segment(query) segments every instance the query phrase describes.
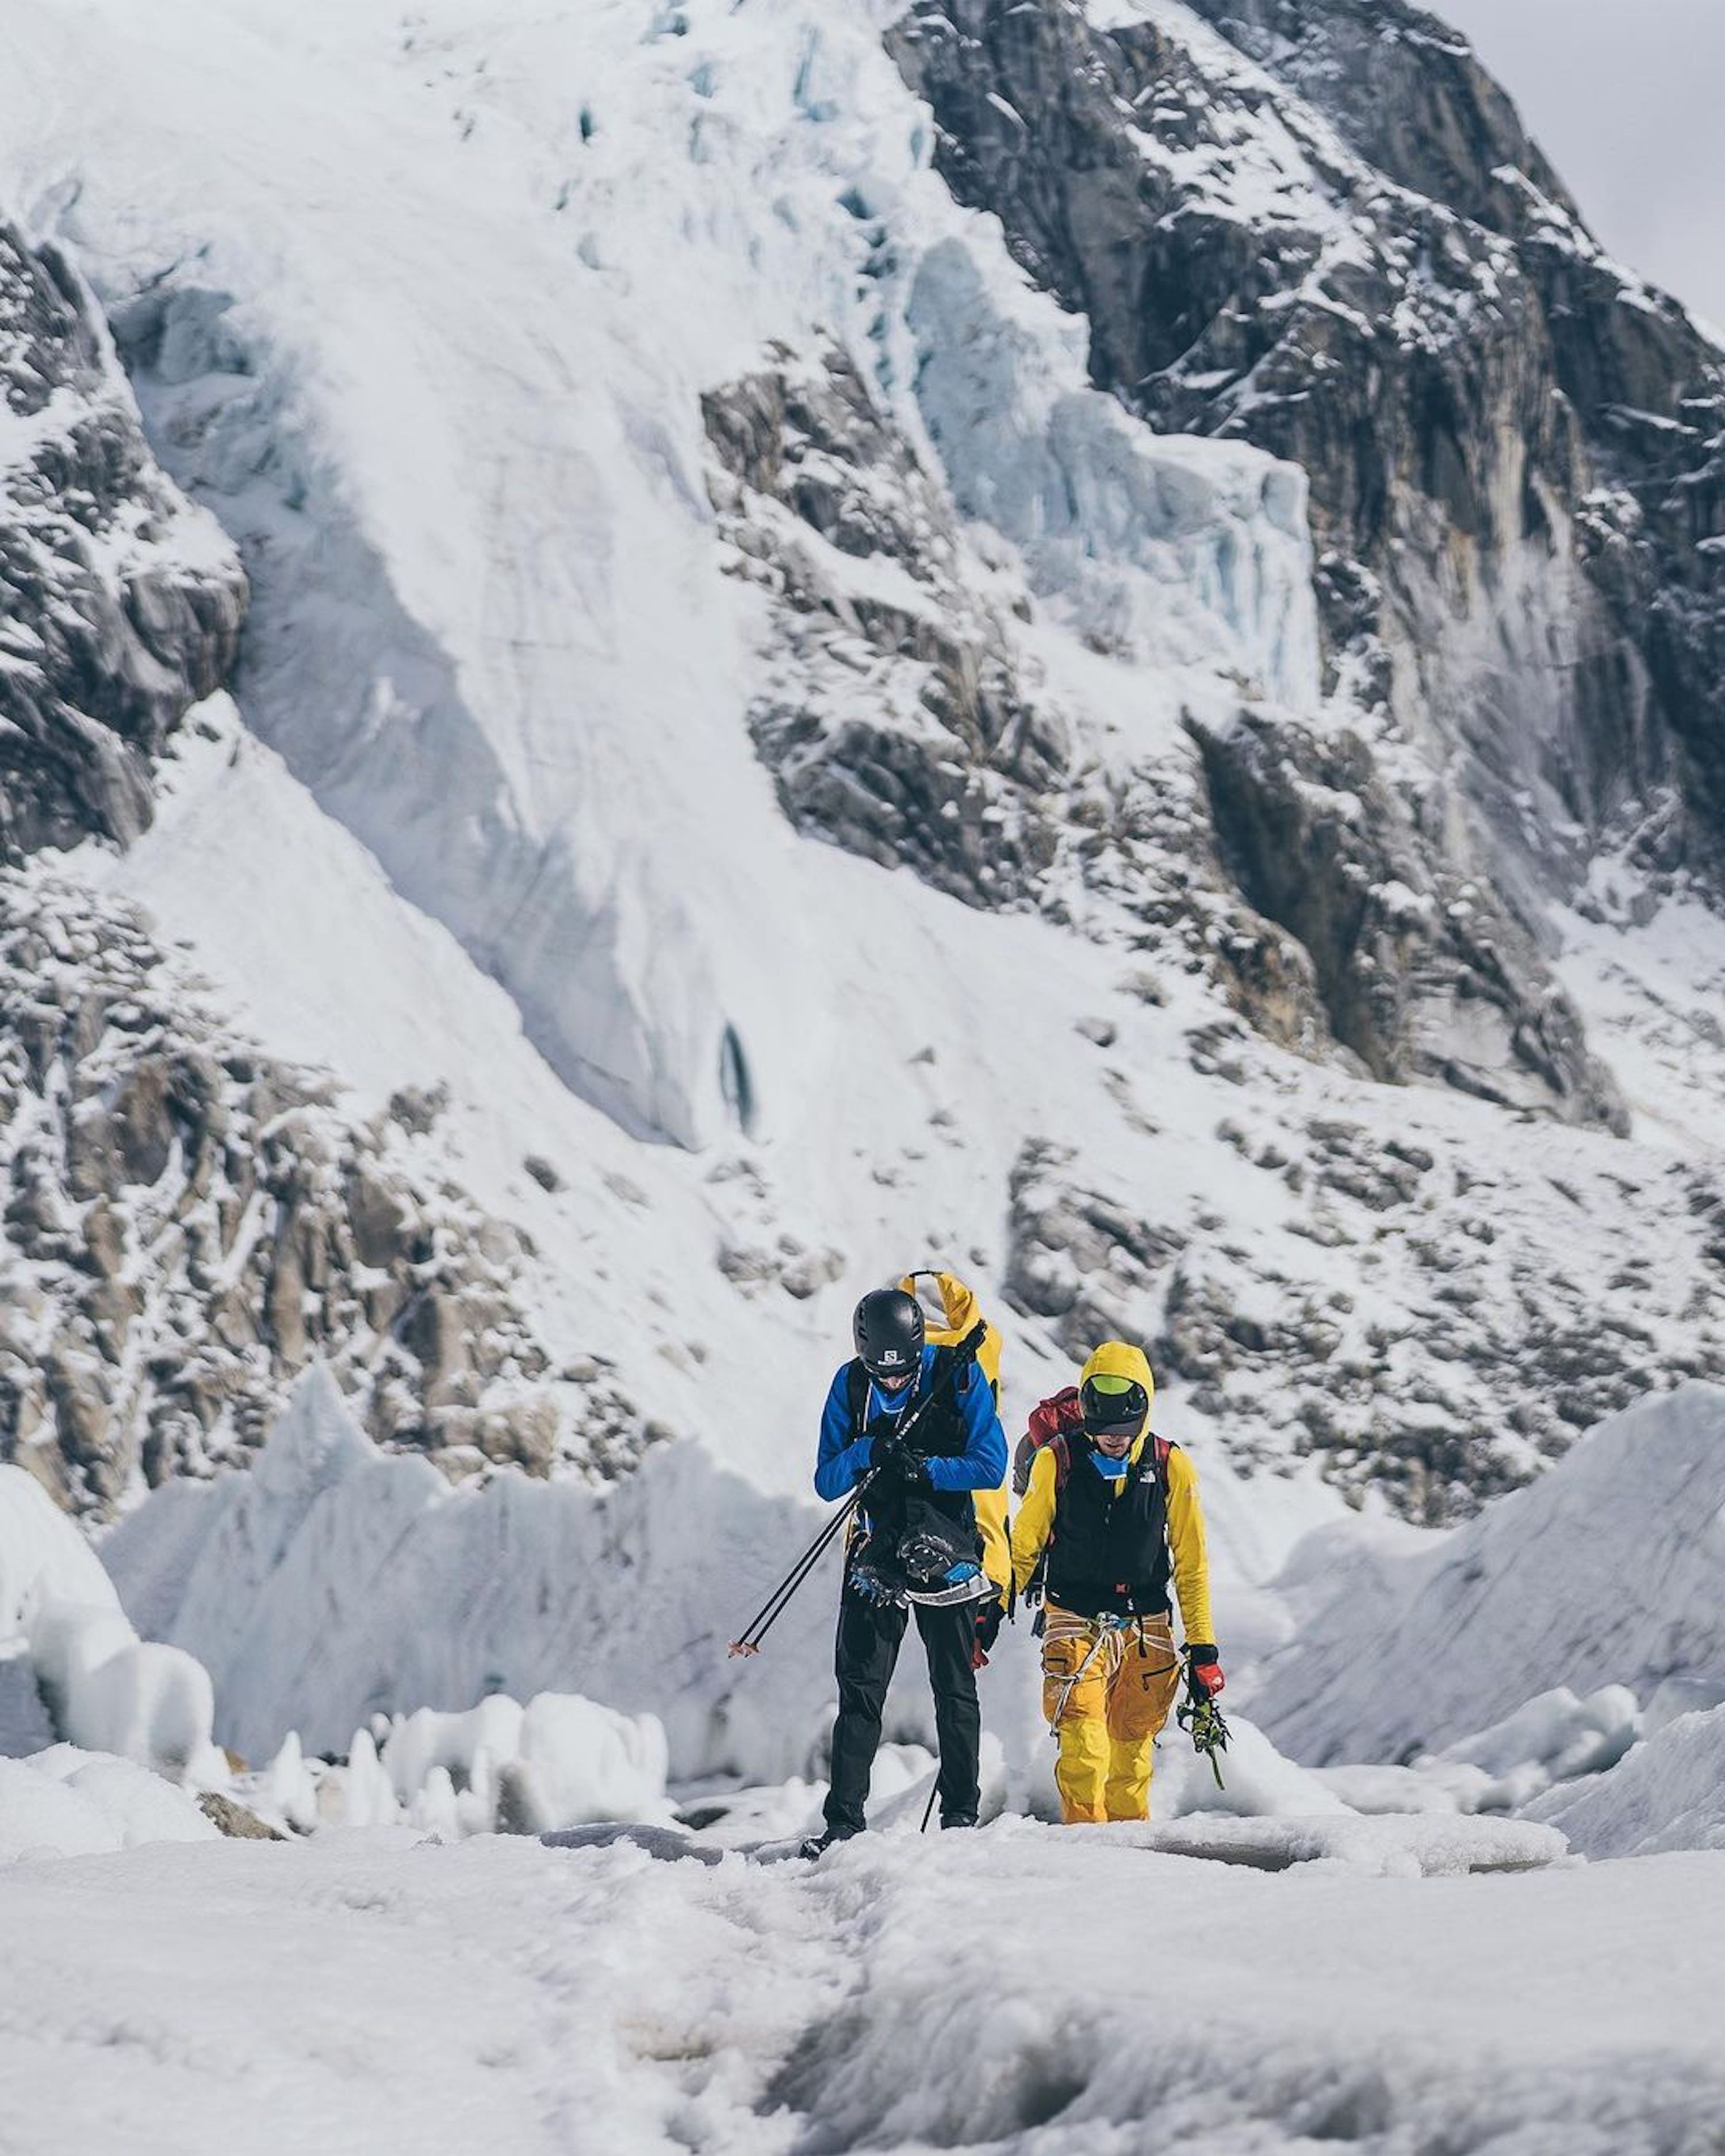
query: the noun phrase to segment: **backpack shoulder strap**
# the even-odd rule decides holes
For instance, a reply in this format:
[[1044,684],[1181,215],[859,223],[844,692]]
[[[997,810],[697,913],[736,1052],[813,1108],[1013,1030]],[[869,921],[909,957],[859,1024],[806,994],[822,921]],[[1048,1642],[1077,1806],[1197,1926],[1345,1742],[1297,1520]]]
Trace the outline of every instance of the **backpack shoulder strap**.
[[1065,1431],[1057,1431],[1047,1442],[1054,1455],[1056,1502],[1064,1492],[1070,1477],[1071,1464],[1070,1448]]
[[851,1420],[853,1440],[864,1435],[869,1385],[867,1374],[860,1358],[855,1358],[846,1367],[846,1402]]

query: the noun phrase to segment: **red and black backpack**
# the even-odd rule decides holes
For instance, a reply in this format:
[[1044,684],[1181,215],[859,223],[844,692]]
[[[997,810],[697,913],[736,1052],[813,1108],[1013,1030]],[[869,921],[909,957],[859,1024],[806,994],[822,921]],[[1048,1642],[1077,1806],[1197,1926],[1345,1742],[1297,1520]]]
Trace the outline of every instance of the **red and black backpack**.
[[[1083,1428],[1083,1414],[1078,1387],[1069,1387],[1039,1404],[1030,1415],[1027,1430],[1015,1450],[1013,1465],[1013,1493],[1021,1499],[1027,1492],[1036,1455],[1047,1445],[1055,1448],[1056,1497],[1065,1487],[1071,1464],[1067,1435]],[[1172,1442],[1152,1433],[1155,1473],[1166,1489],[1168,1459]]]
[[[1036,1457],[1045,1448],[1052,1448],[1055,1466],[1056,1505],[1068,1482],[1071,1463],[1069,1435],[1083,1429],[1083,1414],[1079,1388],[1069,1387],[1040,1403],[1031,1413],[1025,1434],[1019,1440],[1014,1455],[1012,1477],[1014,1495],[1020,1500],[1026,1495]],[[1161,1487],[1165,1516],[1168,1489],[1168,1461],[1173,1442],[1152,1433],[1151,1471]],[[1052,1535],[1023,1594],[1027,1604],[1040,1599]],[[1010,1604],[1017,1600],[1016,1593],[1009,1598]]]

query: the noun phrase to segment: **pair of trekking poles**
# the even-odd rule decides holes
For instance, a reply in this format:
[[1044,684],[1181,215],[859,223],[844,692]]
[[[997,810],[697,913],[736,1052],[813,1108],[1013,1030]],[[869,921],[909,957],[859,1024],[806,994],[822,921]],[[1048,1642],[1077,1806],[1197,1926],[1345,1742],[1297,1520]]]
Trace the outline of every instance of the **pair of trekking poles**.
[[[883,1471],[871,1466],[858,1482],[845,1502],[738,1637],[728,1644],[729,1656],[752,1657],[758,1654],[762,1641],[799,1588],[817,1566],[821,1558],[859,1508],[865,1494]],[[956,1382],[957,1373],[973,1361],[988,1331],[986,1322],[980,1320],[958,1344],[942,1385],[935,1388],[912,1411],[896,1438],[901,1447],[906,1446],[911,1434],[938,1398],[945,1384]]]
[[[871,1467],[860,1480],[839,1510],[824,1527],[727,1650],[729,1657],[757,1657],[768,1632],[855,1513],[882,1471]],[[1195,1752],[1208,1759],[1219,1789],[1224,1788],[1219,1758],[1230,1742],[1226,1723],[1213,1697],[1198,1684],[1187,1662],[1187,1697],[1177,1711],[1177,1722],[1189,1735]],[[975,1356],[988,1331],[985,1321],[979,1321],[959,1344],[946,1378],[950,1383]],[[911,1413],[899,1436],[902,1445],[939,1395],[938,1387]],[[932,1789],[922,1824],[926,1831],[936,1794]]]

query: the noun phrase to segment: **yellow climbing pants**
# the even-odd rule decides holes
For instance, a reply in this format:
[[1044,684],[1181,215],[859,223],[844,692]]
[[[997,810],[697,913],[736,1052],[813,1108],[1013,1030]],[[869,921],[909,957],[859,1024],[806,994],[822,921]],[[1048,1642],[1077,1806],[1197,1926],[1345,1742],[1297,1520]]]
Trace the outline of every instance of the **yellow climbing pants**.
[[1050,1604],[1046,1608],[1042,1660],[1044,1713],[1059,1738],[1055,1775],[1065,1824],[1147,1819],[1154,1739],[1168,1719],[1178,1691],[1182,1669],[1168,1618],[1135,1618],[1106,1627]]

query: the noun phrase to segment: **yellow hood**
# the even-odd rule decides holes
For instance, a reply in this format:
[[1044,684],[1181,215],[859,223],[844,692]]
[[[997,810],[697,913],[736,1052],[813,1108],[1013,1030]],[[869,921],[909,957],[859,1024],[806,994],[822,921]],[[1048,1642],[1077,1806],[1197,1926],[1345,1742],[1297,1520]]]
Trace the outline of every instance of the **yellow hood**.
[[[1080,1385],[1096,1376],[1108,1376],[1136,1382],[1142,1387],[1153,1409],[1155,1390],[1153,1377],[1147,1358],[1140,1348],[1119,1341],[1103,1342],[1091,1354],[1081,1372]],[[1150,1427],[1147,1414],[1144,1430],[1135,1440],[1129,1456],[1136,1460]]]

